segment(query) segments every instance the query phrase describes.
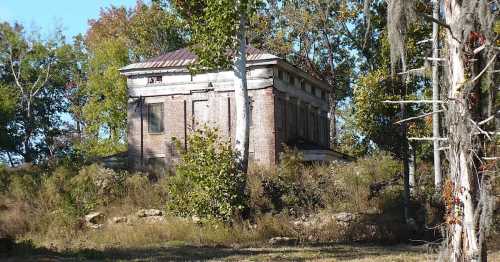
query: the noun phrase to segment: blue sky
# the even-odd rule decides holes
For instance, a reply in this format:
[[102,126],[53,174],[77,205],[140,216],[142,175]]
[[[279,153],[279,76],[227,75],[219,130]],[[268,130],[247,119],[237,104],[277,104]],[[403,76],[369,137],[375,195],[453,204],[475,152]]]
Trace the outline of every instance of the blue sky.
[[12,22],[17,21],[26,26],[28,30],[36,29],[40,29],[42,35],[47,35],[53,32],[56,26],[62,26],[64,34],[66,35],[68,40],[73,36],[79,33],[85,33],[88,27],[88,20],[94,18],[98,18],[101,7],[109,7],[110,5],[131,7],[135,5],[136,0],[0,0],[0,21],[5,21]]

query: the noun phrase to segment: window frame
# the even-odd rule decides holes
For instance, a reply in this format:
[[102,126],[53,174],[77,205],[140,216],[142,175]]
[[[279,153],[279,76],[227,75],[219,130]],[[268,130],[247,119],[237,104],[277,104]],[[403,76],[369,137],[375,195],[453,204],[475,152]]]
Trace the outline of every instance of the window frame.
[[161,75],[152,75],[147,78],[147,84],[150,85],[161,84],[163,81],[163,76]]
[[[163,102],[160,102],[156,103],[148,103],[147,106],[147,125],[148,133],[151,134],[162,134],[164,131],[164,104]],[[152,109],[154,106],[158,106],[160,108],[159,123],[159,130],[157,131],[152,129],[151,121]]]

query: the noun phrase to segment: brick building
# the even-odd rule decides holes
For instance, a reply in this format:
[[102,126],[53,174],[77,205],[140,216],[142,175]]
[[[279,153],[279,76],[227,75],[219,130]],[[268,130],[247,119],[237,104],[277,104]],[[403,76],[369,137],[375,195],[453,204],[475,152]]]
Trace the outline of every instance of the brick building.
[[[233,71],[215,71],[191,75],[186,66],[196,61],[196,56],[187,49],[181,49],[138,63],[132,64],[120,69],[122,75],[126,75],[129,93],[128,110],[128,153],[129,161],[135,169],[142,163],[146,165],[165,164],[170,165],[176,156],[176,151],[171,141],[171,137],[177,137],[186,147],[185,136],[204,123],[217,127],[223,135],[229,137],[234,141],[235,129],[235,112]],[[276,164],[284,143],[293,146],[303,151],[306,160],[323,160],[344,159],[343,155],[329,150],[328,85],[274,55],[249,47],[247,53],[247,70],[248,92],[250,99],[250,132],[249,155],[250,162],[266,165]]]

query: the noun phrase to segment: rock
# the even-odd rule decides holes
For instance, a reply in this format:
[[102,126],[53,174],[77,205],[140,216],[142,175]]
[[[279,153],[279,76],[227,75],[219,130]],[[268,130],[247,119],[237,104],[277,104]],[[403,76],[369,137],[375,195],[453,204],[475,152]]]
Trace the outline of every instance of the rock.
[[111,224],[126,223],[128,221],[127,217],[121,216],[117,217],[114,217],[109,220],[110,225]]
[[342,212],[340,213],[334,214],[333,217],[334,217],[336,221],[341,222],[351,222],[355,220],[357,216],[354,214],[346,212]]
[[294,245],[298,243],[298,239],[294,238],[284,237],[274,237],[269,240],[269,244],[274,245]]
[[199,223],[201,220],[198,216],[194,215],[191,217],[191,220],[195,223]]
[[86,223],[89,224],[102,224],[104,221],[104,214],[100,212],[92,212],[88,214],[84,217]]
[[154,224],[165,223],[166,221],[165,217],[161,216],[151,216],[147,217],[143,217],[142,220],[143,221],[147,224]]
[[136,213],[137,217],[142,217],[140,218],[147,217],[158,216],[162,216],[162,211],[157,209],[141,209]]

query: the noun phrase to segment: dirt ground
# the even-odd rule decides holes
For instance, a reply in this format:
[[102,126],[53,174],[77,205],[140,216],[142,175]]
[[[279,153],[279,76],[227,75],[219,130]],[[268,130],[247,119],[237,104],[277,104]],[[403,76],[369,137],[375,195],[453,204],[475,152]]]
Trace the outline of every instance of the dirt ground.
[[[48,249],[32,248],[27,245],[19,247],[7,257],[0,257],[1,261],[367,261],[435,261],[438,255],[429,246],[414,246],[404,245],[382,246],[360,245],[336,245],[301,246],[279,247],[250,248],[204,247],[191,246],[173,242],[160,246],[132,249],[124,249],[114,248],[99,250],[83,250],[63,252],[52,251]],[[500,251],[490,252],[489,261],[500,261]]]

